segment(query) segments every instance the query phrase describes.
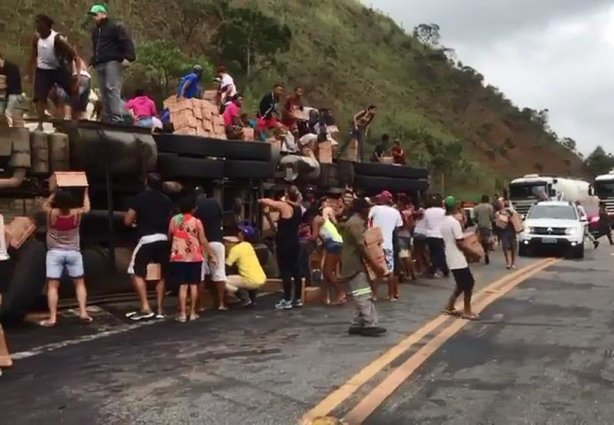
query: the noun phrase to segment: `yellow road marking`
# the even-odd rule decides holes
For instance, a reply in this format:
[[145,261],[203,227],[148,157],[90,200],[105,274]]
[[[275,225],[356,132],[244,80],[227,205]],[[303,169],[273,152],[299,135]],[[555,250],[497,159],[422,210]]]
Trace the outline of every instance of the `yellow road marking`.
[[[426,336],[442,325],[449,317],[445,315],[440,315],[407,337],[360,371],[337,389],[330,394],[302,417],[301,423],[308,423],[314,419],[319,417],[323,417],[329,414],[336,408],[353,394],[362,386],[397,358]],[[527,266],[515,272],[505,276],[493,282],[473,296],[476,301],[491,292],[498,293],[500,287],[535,268],[545,264],[549,265],[552,264],[552,259],[544,259]]]
[[[360,425],[404,382],[434,353],[448,340],[464,327],[469,322],[466,320],[457,320],[444,329],[400,366],[393,371],[343,418],[351,425]],[[526,280],[559,261],[550,259],[547,263],[542,263],[527,273],[517,277],[503,286],[498,293],[490,294],[474,306],[475,312],[479,313],[492,303],[519,285]]]

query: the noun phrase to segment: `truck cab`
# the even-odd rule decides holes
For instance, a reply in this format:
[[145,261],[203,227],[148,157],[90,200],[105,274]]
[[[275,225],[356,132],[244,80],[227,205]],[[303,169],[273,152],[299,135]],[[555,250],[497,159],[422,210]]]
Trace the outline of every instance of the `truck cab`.
[[606,206],[606,210],[610,219],[610,225],[614,224],[614,169],[607,174],[601,175],[596,177],[593,185],[595,194],[599,198],[600,202],[603,202]]

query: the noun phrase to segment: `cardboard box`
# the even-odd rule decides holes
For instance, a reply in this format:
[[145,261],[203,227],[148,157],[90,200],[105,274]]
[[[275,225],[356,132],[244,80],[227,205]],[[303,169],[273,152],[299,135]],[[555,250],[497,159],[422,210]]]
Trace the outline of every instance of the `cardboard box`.
[[317,156],[318,161],[322,164],[333,164],[333,151],[332,142],[326,141],[327,142],[320,142],[317,146],[318,151]]
[[327,128],[329,132],[331,135],[335,135],[335,134],[339,133],[339,129],[338,126],[334,125],[330,125],[332,126],[327,126]]
[[[365,255],[366,256],[365,263],[369,277],[372,280],[388,276],[390,273],[387,267],[383,247],[383,237],[381,229],[378,227],[373,227],[366,230],[364,235]],[[371,266],[373,264],[375,268]]]
[[248,127],[244,127],[244,140],[249,141],[254,141],[255,139],[255,130],[252,128]]
[[464,235],[464,239],[463,243],[468,250],[469,251],[466,255],[468,262],[472,263],[480,261],[485,255],[485,253],[479,239],[479,235],[475,233],[467,233]]
[[202,108],[199,106],[193,108],[193,113],[195,118],[201,120],[203,119],[203,115]]
[[215,103],[217,98],[217,90],[205,90],[203,94],[203,100],[204,100]]
[[519,214],[515,213],[511,216],[510,221],[516,233],[520,233],[524,231],[524,225],[521,218]]
[[292,111],[291,116],[295,119],[301,121],[308,121],[309,119],[309,114],[307,110],[297,110],[299,109]]
[[186,127],[188,126],[184,127],[183,127],[177,130],[175,130],[174,134],[192,135],[196,135],[197,133],[197,129],[192,127]]
[[29,217],[16,217],[5,227],[6,241],[8,245],[15,249],[20,249],[24,242],[33,235],[36,229],[35,223]]
[[69,191],[74,199],[74,204],[70,207],[74,208],[78,208],[82,207],[84,202],[85,190],[88,186],[87,176],[86,176],[85,172],[56,171],[50,179],[49,184],[50,190],[53,191],[57,190],[58,188]]

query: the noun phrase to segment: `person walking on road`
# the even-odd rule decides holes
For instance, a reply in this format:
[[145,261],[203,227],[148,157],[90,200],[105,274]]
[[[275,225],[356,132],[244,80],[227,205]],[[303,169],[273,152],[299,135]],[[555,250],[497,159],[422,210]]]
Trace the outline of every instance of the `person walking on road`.
[[299,259],[300,250],[299,229],[301,223],[302,213],[300,204],[301,200],[301,194],[296,186],[292,186],[286,191],[284,199],[280,201],[264,198],[257,201],[263,206],[280,212],[275,240],[276,244],[276,253],[280,276],[282,280],[284,292],[284,297],[275,307],[282,310],[302,307],[302,283]]
[[[369,218],[370,224],[374,227],[378,227],[381,229],[383,238],[383,248],[387,266],[390,273],[387,278],[388,288],[388,299],[391,301],[398,301],[400,297],[397,279],[394,273],[395,264],[394,245],[394,238],[398,231],[403,225],[403,221],[401,215],[397,209],[392,206],[393,202],[393,196],[389,191],[384,191],[376,197],[377,205],[371,208],[369,214]],[[373,280],[373,300],[377,301],[378,280]]]
[[[445,246],[445,251],[447,264],[453,275],[455,280],[456,286],[444,309],[444,313],[451,315],[460,315],[464,318],[470,320],[476,320],[480,317],[472,311],[471,302],[475,281],[464,253],[466,250],[464,243],[464,237],[460,222],[453,217],[457,210],[457,203],[454,197],[450,196],[445,199],[445,207],[446,215],[441,221],[440,226],[440,230]],[[455,302],[462,293],[464,304],[464,308],[462,314],[455,309]]]
[[[209,248],[212,254],[213,261],[209,265],[210,279],[216,290],[218,304],[217,306],[219,311],[226,311],[227,307],[225,303],[226,283],[227,278],[226,274],[225,265],[226,251],[223,238],[223,213],[220,204],[215,198],[206,196],[203,192],[201,187],[197,191],[196,208],[195,215],[203,223],[205,230],[205,235],[209,243]],[[201,292],[204,292],[204,286],[201,285]]]
[[605,203],[601,202],[599,205],[599,226],[600,232],[599,230],[600,237],[607,236],[610,245],[614,245],[614,243],[611,232],[610,219],[606,207]]
[[517,236],[516,231],[511,221],[512,216],[515,214],[514,210],[509,206],[509,201],[505,201],[502,209],[496,213],[495,221],[499,231],[499,236],[506,261],[506,269],[515,269],[517,245]]
[[52,327],[56,325],[57,321],[58,291],[62,275],[65,269],[74,283],[79,307],[79,317],[81,321],[88,323],[93,322],[86,309],[87,290],[85,285],[83,259],[80,249],[80,230],[81,216],[90,211],[90,202],[87,188],[84,195],[83,206],[80,208],[74,208],[74,199],[69,191],[59,189],[50,196],[43,205],[42,209],[47,214],[47,242],[46,273],[48,282],[47,291],[48,305],[50,314],[49,318],[39,323],[45,327]]
[[597,249],[600,243],[590,232],[588,220],[588,216],[584,207],[580,201],[576,201],[575,204],[580,220],[584,225],[584,236],[590,240],[593,244],[595,249]]
[[407,195],[401,194],[398,199],[398,208],[402,218],[403,226],[398,232],[399,258],[401,262],[404,279],[412,278],[412,280],[416,280],[416,278],[412,256],[412,241],[415,225],[415,213],[416,211],[412,202]]
[[[147,177],[147,188],[133,199],[132,204],[124,217],[124,225],[131,227],[136,226],[139,234],[139,241],[133,252],[128,272],[133,277],[133,284],[140,301],[140,309],[129,313],[125,316],[136,321],[153,318],[164,319],[163,301],[165,292],[165,281],[169,267],[169,256],[168,225],[173,209],[173,205],[170,199],[161,192],[162,186],[160,176],[151,172]],[[160,268],[160,278],[156,283],[157,306],[157,316],[152,311],[148,302],[146,285],[147,269],[149,264],[158,264]]]
[[124,123],[124,104],[121,97],[123,69],[129,66],[136,58],[134,43],[125,26],[120,21],[109,19],[107,7],[101,4],[96,4],[90,10],[88,14],[93,17],[96,24],[92,32],[93,56],[90,65],[95,68],[101,90],[102,104],[104,113],[103,121],[114,123]]
[[[340,225],[342,237],[344,241],[341,264],[341,279],[347,282],[348,288],[351,293],[356,309],[356,313],[348,332],[353,335],[370,336],[378,336],[386,333],[386,329],[378,326],[378,317],[375,305],[372,299],[372,290],[368,278],[364,262],[369,260],[365,253],[364,237],[367,228],[370,206],[369,202],[363,198],[354,199],[350,212],[350,216],[348,220]],[[369,264],[376,271],[380,266]]]
[[440,229],[441,224],[446,214],[439,201],[434,199],[430,199],[428,208],[424,211],[424,217],[426,229],[427,243],[431,258],[431,264],[429,272],[430,277],[449,277],[449,270],[446,261],[444,240],[443,240]]
[[494,210],[493,206],[490,202],[488,195],[483,195],[481,199],[481,203],[474,208],[474,212],[477,224],[477,231],[479,239],[485,253],[485,264],[490,264],[490,259],[489,255],[491,248],[491,242],[494,217]]

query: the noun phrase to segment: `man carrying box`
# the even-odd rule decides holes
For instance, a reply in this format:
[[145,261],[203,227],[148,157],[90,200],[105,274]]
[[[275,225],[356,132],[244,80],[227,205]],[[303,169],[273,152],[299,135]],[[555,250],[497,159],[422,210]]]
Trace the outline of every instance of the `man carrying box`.
[[[472,295],[475,282],[464,253],[471,254],[464,243],[464,236],[460,222],[453,217],[457,210],[457,203],[455,197],[449,196],[444,201],[446,211],[446,215],[442,221],[440,227],[445,246],[445,251],[447,264],[453,275],[456,283],[456,287],[444,309],[444,313],[451,315],[461,315],[464,319],[471,320],[475,320],[479,319],[479,315],[472,313],[471,303]],[[464,294],[464,309],[462,313],[455,310],[454,306],[457,299],[462,294]]]

